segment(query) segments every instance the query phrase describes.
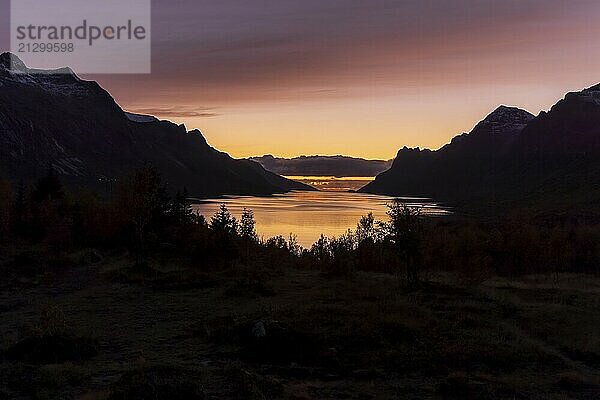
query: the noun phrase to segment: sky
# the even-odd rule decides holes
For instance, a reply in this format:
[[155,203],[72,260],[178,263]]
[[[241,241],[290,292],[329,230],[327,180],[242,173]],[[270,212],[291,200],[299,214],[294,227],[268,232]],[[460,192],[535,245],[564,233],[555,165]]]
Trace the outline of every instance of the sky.
[[[456,135],[468,130],[500,104],[522,107],[535,114],[552,106],[569,91],[575,91],[600,82],[600,2],[593,0],[456,0],[450,1],[428,0],[401,1],[381,0],[153,0],[152,5],[152,75],[100,75],[83,77],[99,81],[125,110],[155,115],[202,131],[211,145],[236,157],[270,154],[283,157],[318,154],[338,154],[381,159],[391,159],[402,146],[438,149]],[[5,11],[0,18],[0,46],[6,49],[7,19]]]

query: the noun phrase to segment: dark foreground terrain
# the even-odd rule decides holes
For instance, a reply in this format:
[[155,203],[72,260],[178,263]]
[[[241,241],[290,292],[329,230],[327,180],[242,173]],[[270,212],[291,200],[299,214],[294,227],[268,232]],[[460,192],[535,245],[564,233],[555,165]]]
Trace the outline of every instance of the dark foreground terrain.
[[395,199],[389,206],[387,221],[376,221],[371,213],[361,218],[356,228],[337,238],[322,237],[309,249],[301,249],[294,236],[258,239],[252,211],[245,209],[238,220],[223,205],[210,220],[193,212],[184,192],[170,198],[156,171],[151,168],[133,172],[110,199],[65,191],[53,171],[29,188],[0,184],[0,399],[266,399],[384,399],[388,398],[493,399],[595,399],[600,392],[600,228],[594,221],[558,219],[539,221],[513,214],[489,222],[456,217],[429,219]]
[[26,276],[5,275],[0,294],[1,337],[0,398],[161,399],[206,399],[239,398],[264,399],[388,398],[593,399],[600,394],[600,279],[586,275],[568,274],[491,279],[476,286],[466,285],[461,279],[442,272],[410,290],[391,275],[359,272],[343,278],[325,277],[321,272],[276,268],[253,279],[241,268],[201,275],[165,262],[135,269],[124,255],[105,255],[91,250],[70,255],[71,268]]

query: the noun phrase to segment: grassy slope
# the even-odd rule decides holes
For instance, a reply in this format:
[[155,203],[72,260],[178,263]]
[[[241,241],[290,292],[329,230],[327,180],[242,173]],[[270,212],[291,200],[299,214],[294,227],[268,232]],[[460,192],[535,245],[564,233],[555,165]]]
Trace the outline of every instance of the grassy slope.
[[[426,398],[593,398],[600,389],[599,278],[574,275],[531,277],[511,281],[497,278],[477,287],[465,288],[448,276],[434,276],[431,283],[417,290],[405,290],[389,275],[359,274],[347,279],[327,279],[317,272],[292,270],[268,271],[265,283],[244,285],[243,272],[190,276],[188,272],[175,269],[168,274],[155,270],[114,272],[120,263],[115,260],[94,266],[80,267],[33,282],[28,280],[2,288],[0,300],[2,350],[17,341],[21,327],[37,323],[41,309],[52,303],[63,309],[69,329],[98,339],[98,355],[88,361],[52,365],[26,364],[4,360],[0,366],[0,393],[12,397],[34,395],[44,398],[81,396],[85,399],[105,399],[125,392],[125,398],[135,398],[129,390],[142,382],[153,388],[166,387],[169,392],[194,390],[210,398]],[[266,327],[267,337],[257,341],[251,333],[259,320]]]

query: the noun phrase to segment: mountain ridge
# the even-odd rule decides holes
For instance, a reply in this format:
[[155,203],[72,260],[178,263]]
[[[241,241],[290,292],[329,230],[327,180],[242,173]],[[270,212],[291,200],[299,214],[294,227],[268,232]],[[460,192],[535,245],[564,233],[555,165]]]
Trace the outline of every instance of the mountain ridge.
[[[210,146],[199,130],[187,131],[185,126],[155,119],[142,122],[130,120],[133,114],[125,112],[97,82],[81,80],[70,69],[62,68],[53,72],[27,68],[17,57],[9,53],[3,53],[0,57],[0,173],[10,180],[29,182],[44,174],[50,165],[67,184],[101,189],[106,183],[123,178],[133,170],[147,164],[154,166],[173,190],[186,187],[193,196],[200,197],[227,194],[270,194],[296,190],[315,190],[308,186],[276,176],[255,163],[250,164],[245,160],[236,160]],[[19,71],[11,69],[15,64]]]
[[330,156],[313,155],[309,157],[305,155],[291,158],[282,158],[273,156],[269,154],[258,157],[252,157],[248,159],[259,162],[265,169],[278,174],[286,176],[324,176],[347,177],[366,177],[375,176],[389,168],[393,160],[369,160],[361,158],[340,155]]
[[528,204],[533,207],[551,207],[560,208],[564,211],[570,208],[593,208],[592,204],[600,204],[600,142],[600,84],[578,92],[568,93],[548,111],[535,116],[517,108],[501,106],[481,121],[469,132],[454,137],[450,143],[435,151],[405,148],[400,150],[392,167],[360,190],[361,192],[399,196],[415,195],[426,196],[466,209],[497,209]]

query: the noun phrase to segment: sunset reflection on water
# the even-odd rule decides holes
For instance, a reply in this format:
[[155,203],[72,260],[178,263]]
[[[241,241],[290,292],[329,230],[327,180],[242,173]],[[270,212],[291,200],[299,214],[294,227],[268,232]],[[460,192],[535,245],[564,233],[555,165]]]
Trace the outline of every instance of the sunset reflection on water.
[[[287,238],[291,233],[297,236],[298,242],[305,247],[309,247],[323,234],[330,237],[341,235],[349,229],[354,229],[361,217],[372,211],[376,218],[382,220],[386,218],[387,204],[391,202],[393,198],[384,196],[347,192],[333,191],[321,191],[317,192],[292,192],[285,194],[265,197],[243,196],[228,196],[217,199],[204,200],[199,204],[194,204],[194,209],[205,216],[208,221],[222,203],[226,204],[231,213],[238,219],[245,207],[254,211],[257,231],[260,237],[268,238],[281,235]],[[402,198],[408,205],[423,206],[423,213],[427,215],[442,215],[448,212],[427,199],[409,198]]]
[[314,187],[320,190],[329,191],[345,191],[358,190],[374,180],[374,177],[345,177],[323,176],[286,176],[286,178],[300,182]]

